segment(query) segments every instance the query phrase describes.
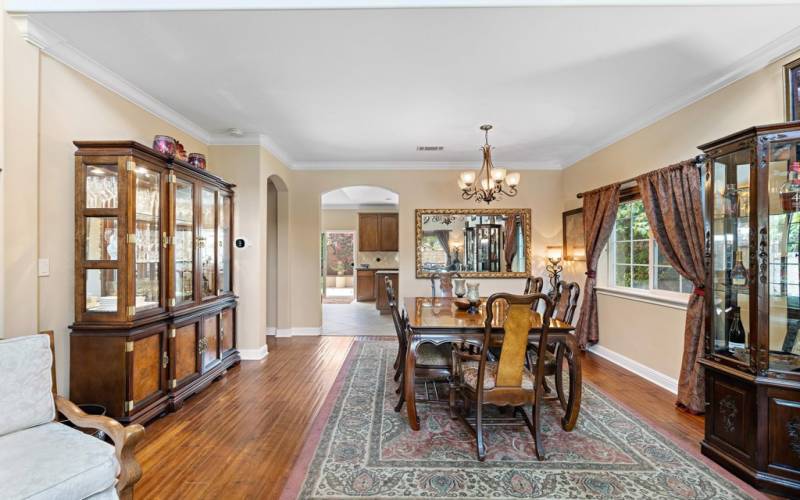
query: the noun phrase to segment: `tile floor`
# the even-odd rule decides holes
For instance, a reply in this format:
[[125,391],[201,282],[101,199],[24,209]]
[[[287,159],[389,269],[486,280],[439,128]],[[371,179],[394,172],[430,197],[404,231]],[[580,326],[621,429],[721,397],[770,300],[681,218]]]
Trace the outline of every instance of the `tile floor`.
[[394,326],[390,315],[381,315],[375,308],[375,302],[354,302],[350,304],[323,304],[323,316],[322,335],[380,335],[395,336]]

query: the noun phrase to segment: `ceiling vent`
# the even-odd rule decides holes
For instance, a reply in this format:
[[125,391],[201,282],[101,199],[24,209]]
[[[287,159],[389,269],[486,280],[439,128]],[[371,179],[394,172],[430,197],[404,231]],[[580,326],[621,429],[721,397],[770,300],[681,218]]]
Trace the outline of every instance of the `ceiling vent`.
[[417,146],[417,151],[442,151],[444,148],[444,146]]

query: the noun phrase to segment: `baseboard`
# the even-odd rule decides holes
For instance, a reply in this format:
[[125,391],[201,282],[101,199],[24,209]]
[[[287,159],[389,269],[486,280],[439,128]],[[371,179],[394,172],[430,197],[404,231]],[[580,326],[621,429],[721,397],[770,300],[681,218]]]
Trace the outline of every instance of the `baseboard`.
[[268,354],[268,348],[266,344],[258,349],[239,349],[240,356],[242,360],[252,360],[257,361],[265,358]]
[[275,331],[274,336],[281,338],[289,338],[295,336],[319,336],[321,328],[317,327],[296,327],[292,328],[280,328]]
[[321,333],[321,327],[296,327],[291,329],[292,333],[292,336],[319,336]]
[[651,382],[677,395],[678,382],[677,380],[625,356],[600,345],[595,345],[588,348],[589,351]]
[[277,332],[277,331],[276,327],[267,327],[266,334],[268,336],[275,336]]

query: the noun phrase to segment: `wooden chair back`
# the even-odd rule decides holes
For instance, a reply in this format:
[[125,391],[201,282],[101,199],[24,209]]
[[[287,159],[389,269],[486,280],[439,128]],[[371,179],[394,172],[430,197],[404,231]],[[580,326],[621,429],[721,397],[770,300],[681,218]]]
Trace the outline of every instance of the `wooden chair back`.
[[562,280],[558,283],[556,295],[554,318],[572,324],[580,293],[580,287],[578,283],[574,282],[567,282]]
[[[545,353],[542,346],[547,346],[549,325],[553,310],[553,302],[547,294],[537,293],[518,295],[503,293],[491,295],[486,304],[486,316],[484,328],[484,346],[491,345],[496,302],[501,301],[505,302],[505,307],[501,306],[496,309],[505,315],[503,326],[503,341],[500,349],[495,388],[521,388],[525,366],[529,332],[533,326],[532,305],[541,301],[545,304],[545,310],[542,314],[542,330],[538,346],[538,361],[533,369],[536,379],[535,392],[539,392],[544,375],[545,361]],[[488,349],[484,348],[481,353],[477,387],[483,388]]]
[[392,282],[389,276],[385,276],[384,278],[388,301],[400,349],[404,349],[406,342],[405,332],[407,323],[406,318],[402,315],[400,313],[394,291]]
[[[526,280],[524,295],[535,294],[541,293],[543,288],[544,281],[542,277],[529,276]],[[538,300],[532,304],[531,309],[534,310],[538,310]]]

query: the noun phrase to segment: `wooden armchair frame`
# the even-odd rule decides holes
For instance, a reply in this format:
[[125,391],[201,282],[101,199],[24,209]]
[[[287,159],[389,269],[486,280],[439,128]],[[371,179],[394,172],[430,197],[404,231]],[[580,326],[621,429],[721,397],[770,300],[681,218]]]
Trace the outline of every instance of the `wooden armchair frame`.
[[[499,293],[493,295],[487,300],[484,336],[481,344],[480,355],[454,349],[454,378],[459,382],[455,389],[462,397],[464,404],[462,411],[458,411],[455,405],[455,392],[451,392],[450,405],[451,417],[460,419],[476,437],[478,460],[483,461],[487,455],[483,432],[483,405],[512,406],[515,413],[519,413],[534,438],[534,446],[537,459],[544,460],[539,424],[542,398],[544,390],[545,356],[549,325],[553,310],[553,301],[549,296],[539,293],[520,295]],[[531,304],[544,301],[545,310],[542,316],[542,330],[538,347],[539,354],[532,370],[534,381],[534,389],[525,389],[522,385],[525,367],[525,355],[530,327],[530,312],[525,320],[525,313],[513,307],[524,304],[526,311],[530,311]],[[503,326],[504,331],[499,358],[495,386],[490,389],[484,389],[489,347],[493,347],[493,306],[498,299],[508,303],[507,316]],[[474,388],[463,382],[463,361],[478,361],[477,381]],[[476,415],[474,428],[467,419],[471,401],[476,403]],[[531,419],[525,412],[524,405],[531,405]],[[503,349],[508,349],[508,357],[504,356]]]
[[104,416],[89,415],[84,412],[73,402],[57,394],[54,342],[54,331],[45,331],[39,333],[48,335],[53,362],[51,367],[52,385],[52,390],[56,408],[59,412],[77,427],[93,429],[104,432],[113,441],[115,448],[115,454],[120,466],[120,470],[115,487],[121,500],[132,500],[135,483],[141,478],[142,470],[134,455],[136,446],[144,436],[144,427],[137,424],[124,426],[114,419]]

